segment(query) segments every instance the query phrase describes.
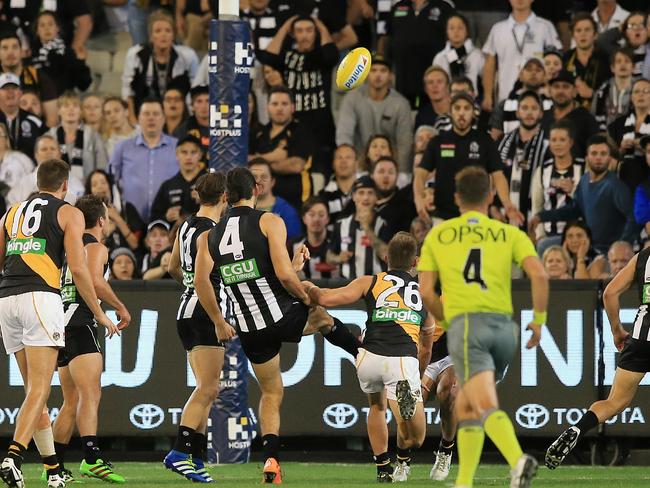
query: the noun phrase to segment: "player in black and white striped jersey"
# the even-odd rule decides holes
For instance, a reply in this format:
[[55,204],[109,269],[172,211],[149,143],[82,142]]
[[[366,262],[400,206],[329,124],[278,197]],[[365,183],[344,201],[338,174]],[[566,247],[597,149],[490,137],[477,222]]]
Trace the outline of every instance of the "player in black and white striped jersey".
[[[648,311],[650,304],[650,248],[646,248],[633,257],[630,261],[612,280],[606,288],[603,297],[604,306],[608,317],[615,346],[620,353],[613,383],[607,399],[595,402],[576,424],[564,431],[547,450],[545,460],[546,466],[552,469],[558,467],[579,441],[588,431],[617,415],[629,406],[635,395],[639,384],[650,370],[650,315]],[[620,322],[620,296],[635,284],[640,302],[631,333],[627,332]]]
[[[322,307],[310,307],[309,298],[296,274],[303,266],[310,254],[305,246],[290,261],[286,247],[286,228],[281,218],[269,212],[257,211],[254,207],[259,190],[252,173],[246,168],[238,167],[229,171],[226,178],[227,202],[233,206],[213,229],[198,238],[196,268],[194,283],[201,304],[216,325],[218,338],[223,341],[228,340],[238,333],[244,351],[251,362],[261,389],[259,416],[265,457],[264,481],[268,483],[280,483],[281,474],[278,462],[280,413],[283,392],[279,352],[283,342],[299,342],[303,335],[321,332],[328,341],[357,356],[359,342],[341,322],[329,316]],[[237,331],[225,321],[214,291],[215,282],[223,282],[227,293],[233,303],[234,321]]]
[[[186,286],[181,298],[177,316],[177,330],[183,346],[187,352],[190,365],[195,376],[197,385],[184,407],[178,429],[178,433],[173,449],[165,458],[164,463],[167,468],[193,481],[200,482],[209,482],[213,481],[205,467],[207,440],[206,434],[208,414],[211,405],[217,396],[224,357],[224,345],[218,340],[214,324],[199,302],[194,289],[194,276],[196,267],[197,247],[197,238],[214,228],[226,205],[225,198],[225,176],[221,173],[211,172],[198,177],[194,189],[198,194],[200,205],[198,212],[187,219],[181,226],[174,244],[168,272],[179,282]],[[219,301],[223,311],[228,311],[228,306],[224,294],[220,293]]]

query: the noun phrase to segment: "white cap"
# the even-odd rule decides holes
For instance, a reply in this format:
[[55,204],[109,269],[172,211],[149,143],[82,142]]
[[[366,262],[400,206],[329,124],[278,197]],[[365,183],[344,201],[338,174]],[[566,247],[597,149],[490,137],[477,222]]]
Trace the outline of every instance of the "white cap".
[[1,74],[0,75],[0,88],[4,88],[7,85],[13,84],[19,87],[21,86],[20,79],[18,76],[12,73],[3,73]]

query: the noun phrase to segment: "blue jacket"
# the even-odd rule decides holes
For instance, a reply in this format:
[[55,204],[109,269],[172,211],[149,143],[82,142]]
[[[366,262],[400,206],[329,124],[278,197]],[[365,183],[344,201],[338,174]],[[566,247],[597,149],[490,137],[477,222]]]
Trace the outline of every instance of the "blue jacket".
[[272,210],[273,213],[281,217],[283,220],[287,229],[287,238],[292,239],[302,235],[302,226],[300,218],[294,207],[281,197],[276,196],[276,200]]

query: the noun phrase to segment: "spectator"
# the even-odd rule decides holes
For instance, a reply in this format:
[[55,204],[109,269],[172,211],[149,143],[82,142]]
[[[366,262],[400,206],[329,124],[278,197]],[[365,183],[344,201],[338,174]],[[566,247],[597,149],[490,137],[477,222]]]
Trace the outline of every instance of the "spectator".
[[299,209],[304,201],[313,193],[310,171],[312,167],[312,154],[315,147],[310,134],[305,126],[294,119],[295,105],[293,95],[287,88],[279,87],[272,90],[269,96],[268,111],[271,122],[260,130],[253,138],[249,147],[249,160],[260,157],[269,162],[276,180],[275,193],[290,203],[295,209]]
[[318,197],[312,197],[304,203],[301,211],[302,221],[306,230],[305,236],[294,239],[289,245],[289,253],[291,258],[303,245],[307,246],[310,254],[310,258],[305,265],[301,273],[302,277],[308,280],[338,278],[338,267],[330,264],[326,262],[327,251],[331,243],[331,234],[328,230],[330,221],[326,203]]
[[[638,238],[638,229],[634,221],[633,206],[631,195],[614,171],[608,171],[611,152],[607,139],[603,136],[594,136],[589,143],[587,155],[587,163],[589,171],[582,176],[571,198],[567,195],[565,206],[556,206],[554,210],[551,204],[530,221],[533,228],[540,222],[554,223],[582,218],[593,234],[592,245],[598,253],[604,254],[615,240],[625,240],[632,243]],[[555,185],[567,193],[572,185],[559,182]],[[548,180],[549,176],[542,171],[541,177]],[[554,142],[552,133],[552,147]],[[560,228],[556,232],[562,232]]]
[[195,136],[187,135],[178,140],[176,147],[176,157],[178,162],[179,172],[171,178],[163,182],[155,197],[151,210],[151,220],[165,220],[172,225],[180,220],[184,220],[199,209],[199,204],[192,198],[192,191],[197,179],[206,172],[202,168],[201,159],[203,155],[200,142]]
[[451,108],[452,130],[441,132],[430,141],[426,149],[419,167],[414,170],[414,180],[413,187],[415,204],[420,217],[429,220],[424,193],[425,183],[433,171],[436,171],[434,194],[436,223],[460,215],[454,199],[454,178],[457,172],[467,166],[473,165],[482,166],[490,173],[498,195],[503,203],[508,218],[518,224],[524,219],[510,201],[507,181],[503,172],[504,168],[495,144],[488,134],[473,128],[475,115],[473,98],[467,93],[461,92],[452,97]]
[[297,238],[302,234],[302,227],[298,213],[292,205],[282,198],[273,194],[273,189],[275,182],[269,162],[261,158],[256,158],[249,161],[248,166],[255,178],[258,190],[255,209],[271,212],[281,217],[285,223],[287,234],[287,239],[290,240]]
[[591,107],[591,111],[599,125],[600,131],[606,131],[608,125],[612,123],[616,118],[628,113],[633,79],[632,80],[633,64],[633,53],[627,48],[620,48],[614,52],[611,68],[614,76],[601,85],[594,95]]
[[37,94],[33,90],[29,89],[22,92],[19,102],[19,108],[36,116],[42,120],[43,114],[43,109],[41,101]]
[[[497,104],[506,98],[513,88],[519,72],[528,58],[533,57],[541,57],[546,47],[551,46],[561,49],[562,45],[553,24],[547,20],[539,17],[532,12],[531,7],[534,0],[510,0],[512,12],[508,19],[495,24],[491,30],[483,50],[486,55],[486,59],[483,74],[484,97],[483,108],[487,111],[492,111]],[[498,92],[495,99],[494,89],[496,80],[497,62],[499,66],[498,79]]]
[[372,168],[379,158],[384,157],[393,157],[394,154],[390,139],[384,135],[381,134],[377,134],[370,137],[365,147],[364,157],[360,169],[363,173],[369,173],[372,169]]
[[354,145],[359,151],[373,134],[385,134],[390,140],[391,146],[395,148],[400,173],[406,174],[411,172],[411,148],[413,140],[413,126],[409,103],[404,97],[390,87],[391,83],[391,71],[389,63],[382,56],[374,56],[366,84],[361,87],[348,93],[344,98],[339,111],[338,125],[336,131],[336,140],[337,146],[344,144]]
[[608,127],[608,133],[617,145],[623,157],[619,171],[619,176],[633,191],[638,184],[646,179],[648,175],[648,168],[644,161],[644,154],[640,144],[641,138],[646,135],[650,135],[650,80],[638,79],[633,83],[630,100],[631,104],[627,114],[615,119]]
[[375,274],[387,268],[384,260],[387,250],[387,243],[390,238],[390,230],[386,222],[376,213],[377,193],[376,185],[370,176],[363,176],[354,182],[352,198],[355,206],[354,213],[337,221],[335,225],[330,247],[327,253],[327,263],[340,266],[340,273],[343,278],[351,280],[359,276]]
[[450,94],[450,79],[448,74],[443,68],[436,66],[430,66],[425,71],[423,78],[424,91],[427,97],[420,105],[415,120],[415,129],[422,125],[430,125],[435,127],[440,118],[445,117],[449,114]]
[[592,11],[592,16],[598,27],[598,33],[602,33],[610,29],[619,28],[626,19],[629,14],[630,13],[619,5],[616,0],[598,0],[597,7]]
[[252,42],[256,51],[265,50],[278,30],[278,23],[277,12],[269,0],[253,0],[249,2],[248,8],[243,8],[240,14],[241,19],[249,22],[251,33]]
[[0,195],[3,197],[0,200],[0,206],[4,206],[6,196],[9,190],[15,186],[21,178],[33,171],[34,165],[30,158],[21,152],[12,150],[11,143],[7,128],[4,124],[0,123]]
[[454,2],[462,15],[464,15],[469,22],[469,26],[471,30],[469,37],[476,40],[479,43],[484,44],[493,25],[507,17],[508,13],[507,2],[503,0],[455,0]]
[[444,49],[434,56],[433,65],[442,67],[452,79],[462,76],[467,76],[471,81],[474,87],[478,86],[479,78],[482,74],[485,60],[481,50],[475,47],[469,34],[469,25],[467,19],[462,15],[458,13],[454,13],[448,17],[446,27],[447,42]]
[[36,28],[36,40],[32,49],[32,66],[47,74],[54,82],[57,88],[57,96],[68,90],[78,89],[83,92],[92,84],[92,78],[90,69],[82,59],[78,58],[76,53],[60,36],[60,31],[58,21],[54,12],[46,10],[38,14],[35,22]]
[[105,99],[103,105],[103,116],[105,123],[106,130],[105,135],[105,145],[109,159],[111,158],[117,143],[135,136],[136,132],[136,128],[130,123],[128,113],[128,106],[127,102],[118,97],[113,96]]
[[194,137],[200,142],[201,152],[201,161],[207,166],[210,137],[209,116],[210,109],[209,98],[209,91],[207,86],[204,85],[200,86],[196,86],[190,89],[191,105],[193,115],[188,118],[177,127],[174,132],[174,136],[180,139],[187,135]]
[[256,110],[253,114],[249,109],[249,117],[256,114],[260,124],[266,124],[269,122],[266,108],[268,101],[268,96],[271,89],[275,87],[285,86],[285,84],[282,73],[269,65],[262,65],[261,70],[263,81],[263,83],[253,83],[253,93],[249,94],[249,96],[254,96],[257,103],[256,106]]
[[595,90],[601,86],[610,76],[609,60],[604,52],[594,46],[598,32],[597,24],[590,14],[583,12],[575,15],[571,22],[571,31],[576,47],[568,51],[564,57],[564,68],[572,74],[576,78],[577,101],[589,110]]
[[185,101],[185,92],[175,86],[170,86],[165,91],[163,99],[163,108],[165,119],[165,123],[163,131],[166,134],[171,135],[175,132],[177,128],[181,126],[188,116]]
[[572,278],[572,261],[568,253],[565,248],[559,245],[554,245],[547,248],[543,253],[542,260],[546,271],[550,279],[562,279],[564,280]]
[[413,168],[419,167],[423,155],[427,145],[431,139],[438,133],[433,126],[426,125],[422,125],[415,131],[414,142],[414,149]]
[[397,185],[398,175],[398,168],[395,159],[388,157],[380,157],[372,168],[371,176],[376,185],[377,201],[375,210],[380,217],[387,223],[390,229],[390,236],[388,240],[395,234],[400,231],[410,232],[410,223],[417,215],[411,196],[412,194],[412,188],[408,186],[400,190]]
[[[34,90],[38,95],[42,102],[46,125],[53,128],[57,123],[57,112],[56,99],[58,95],[56,86],[54,82],[47,74],[33,66],[28,66],[24,65],[21,55],[21,43],[16,34],[6,33],[4,35],[0,34],[0,69],[3,73],[16,75],[19,79],[19,86],[26,89],[28,88]],[[38,137],[37,133],[34,137]]]
[[147,252],[143,258],[141,267],[142,277],[143,280],[152,280],[169,278],[168,269],[171,252],[170,226],[165,220],[153,220],[147,227],[147,233],[144,241]]
[[113,250],[110,255],[110,259],[111,279],[115,280],[126,281],[136,279],[137,259],[131,250],[125,247],[120,247]]
[[85,193],[98,196],[104,200],[108,208],[109,220],[105,244],[109,249],[113,249],[126,246],[136,253],[140,246],[140,239],[144,236],[145,224],[135,208],[131,203],[122,200],[119,190],[113,182],[111,176],[104,170],[99,169],[92,172],[86,180]]
[[160,10],[151,14],[148,19],[149,43],[136,45],[127,50],[122,81],[122,97],[128,101],[130,115],[133,122],[143,100],[149,97],[162,98],[169,86],[175,86],[187,94],[198,67],[198,59],[196,53],[189,47],[173,44],[175,33],[175,26],[172,16]]
[[634,67],[633,76],[641,76],[643,73],[643,69],[646,56],[646,45],[650,35],[646,26],[648,15],[642,12],[632,12],[628,17],[622,29],[626,42],[626,46],[632,49],[634,53]]
[[177,139],[166,135],[162,131],[164,119],[161,101],[154,99],[146,99],[142,102],[138,119],[141,131],[131,138],[121,142],[116,147],[109,163],[110,172],[121,190],[125,200],[131,202],[144,220],[148,222],[150,215],[150,210],[155,196],[162,183],[175,175],[178,170],[175,152]]
[[573,265],[572,267],[574,279],[598,279],[604,271],[605,265],[605,258],[593,248],[591,231],[584,221],[579,220],[567,223],[562,234],[562,245],[567,251],[572,260]]
[[57,102],[59,110],[60,125],[52,128],[48,133],[57,139],[61,149],[61,158],[71,166],[71,173],[82,181],[94,170],[106,167],[108,158],[102,139],[96,131],[82,122],[81,117],[81,102],[77,93],[69,91],[60,96]]
[[413,0],[400,0],[393,5],[390,16],[386,24],[385,36],[380,36],[378,46],[381,53],[394,59],[397,90],[407,98],[413,108],[418,108],[422,103],[420,82],[435,55],[445,48],[445,25],[449,16],[455,11],[454,3],[446,0],[431,0],[424,2]]
[[83,96],[81,103],[81,113],[83,122],[86,126],[90,126],[96,132],[101,135],[105,132],[104,126],[103,111],[102,113],[103,100],[102,96],[94,93],[90,93]]
[[610,247],[607,253],[607,257],[604,270],[599,279],[611,279],[623,269],[634,256],[634,251],[630,243],[623,241],[615,241]]
[[563,69],[563,53],[556,48],[552,46],[546,49],[545,49],[543,58],[544,62],[545,80],[545,86],[542,90],[542,93],[546,96],[550,95],[548,87],[550,80],[554,79]]
[[175,0],[175,12],[176,30],[178,34],[183,40],[183,44],[189,47],[198,53],[206,51],[209,40],[209,26],[210,22],[213,17],[209,2],[193,0]]
[[[635,191],[634,208],[634,214],[637,224],[645,230],[646,234],[650,235],[650,179],[646,178],[640,182]],[[646,165],[650,167],[650,136],[643,136],[639,143],[642,149]]]
[[[296,118],[300,120],[301,128],[315,135],[316,144],[314,153],[319,163],[330,161],[335,138],[335,130],[331,102],[331,91],[332,69],[338,61],[338,51],[327,29],[321,21],[307,16],[291,17],[284,23],[265,50],[260,51],[258,57],[261,62],[272,66],[282,73],[287,86],[294,93]],[[283,50],[283,46],[289,34],[293,37],[295,46]],[[296,208],[301,207],[301,201]]]
[[[8,193],[6,199],[9,206],[15,203],[26,200],[32,193],[39,191],[37,185],[37,168],[44,161],[61,157],[60,148],[55,138],[47,133],[37,138],[34,150],[34,154],[37,167],[32,172],[21,177]],[[76,203],[77,198],[84,194],[84,189],[83,183],[71,173],[68,182],[68,189],[65,197],[65,201],[73,205]]]
[[513,205],[519,209],[526,219],[530,218],[532,177],[547,158],[547,153],[549,144],[545,132],[540,128],[543,114],[542,99],[535,91],[525,91],[519,96],[517,114],[518,128],[507,134],[499,144],[499,152],[505,167],[505,174],[509,184],[510,198]]
[[357,166],[357,153],[355,148],[350,145],[341,145],[334,151],[333,168],[333,173],[329,181],[321,192],[320,197],[326,205],[328,210],[329,219],[332,223],[348,215],[351,211],[350,205],[352,198],[352,188],[355,181],[360,177]]
[[507,98],[498,104],[498,106],[493,110],[489,120],[490,134],[494,140],[498,140],[505,134],[512,132],[518,127],[520,122],[517,116],[518,103],[519,97],[523,92],[530,91],[540,94],[544,112],[550,111],[553,106],[553,101],[541,94],[544,83],[545,72],[543,63],[539,58],[533,57],[526,61],[519,75],[519,80],[522,86],[519,88],[514,88]]
[[411,222],[410,227],[410,232],[415,238],[417,242],[419,247],[421,247],[428,233],[432,227],[430,221],[426,221],[418,216],[414,218]]
[[20,81],[18,77],[11,73],[4,73],[0,75],[0,122],[4,124],[7,128],[10,141],[12,147],[30,157],[34,157],[34,147],[36,139],[43,134],[46,128],[40,118],[19,108],[19,102],[21,94]]
[[550,92],[553,103],[553,108],[550,116],[546,117],[543,126],[544,130],[548,133],[551,125],[555,122],[566,120],[573,124],[573,147],[574,155],[578,157],[583,157],[586,152],[586,144],[589,138],[598,132],[598,125],[593,115],[576,101],[577,94],[574,76],[567,71],[563,70],[550,83]]

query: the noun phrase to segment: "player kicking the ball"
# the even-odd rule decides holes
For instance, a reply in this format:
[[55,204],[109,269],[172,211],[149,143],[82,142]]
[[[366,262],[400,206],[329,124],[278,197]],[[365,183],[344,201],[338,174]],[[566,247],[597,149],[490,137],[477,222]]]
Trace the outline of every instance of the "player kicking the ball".
[[[377,468],[377,482],[406,481],[410,473],[411,449],[419,447],[425,439],[426,427],[422,398],[418,354],[418,346],[430,350],[434,326],[432,320],[426,320],[426,312],[419,292],[417,279],[410,274],[416,264],[417,242],[411,234],[399,232],[388,243],[388,271],[372,276],[364,276],[357,278],[344,287],[333,289],[322,289],[309,282],[303,282],[305,290],[314,303],[327,307],[333,307],[351,304],[363,298],[366,302],[368,317],[366,329],[356,362],[357,373],[362,391],[367,394],[370,406],[367,425],[369,438]],[[388,430],[386,422],[386,398],[396,419],[398,427],[397,460],[394,472],[388,451]]]
[[[57,363],[64,401],[59,414],[53,425],[54,442],[58,449],[57,453],[62,464],[66,448],[72,435],[76,421],[84,455],[78,471],[83,476],[114,483],[125,483],[125,478],[114,472],[113,467],[101,454],[97,437],[98,423],[98,412],[101,395],[101,374],[103,370],[103,359],[97,336],[97,326],[91,310],[77,288],[77,278],[66,261],[61,272],[61,294],[65,315],[65,347],[59,350]],[[101,242],[105,239],[109,221],[107,208],[100,197],[86,194],[77,201],[76,206],[83,214],[85,225],[83,241],[86,260],[97,297],[115,309],[120,319],[119,329],[123,329],[129,325],[131,318],[127,309],[117,296],[107,281],[108,273],[108,248]],[[69,481],[74,481],[70,472],[65,470]]]
[[[650,369],[650,314],[647,313],[650,302],[650,248],[646,248],[637,254],[613,279],[606,288],[603,297],[604,305],[610,324],[615,346],[621,352],[616,370],[613,384],[607,399],[595,402],[576,424],[563,432],[548,449],[545,458],[545,465],[551,469],[557,468],[574,448],[579,440],[590,430],[623,411],[630,403],[634,397],[639,384]],[[621,295],[633,285],[636,287],[640,303],[631,334],[623,328],[619,316]]]

